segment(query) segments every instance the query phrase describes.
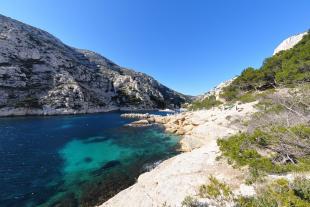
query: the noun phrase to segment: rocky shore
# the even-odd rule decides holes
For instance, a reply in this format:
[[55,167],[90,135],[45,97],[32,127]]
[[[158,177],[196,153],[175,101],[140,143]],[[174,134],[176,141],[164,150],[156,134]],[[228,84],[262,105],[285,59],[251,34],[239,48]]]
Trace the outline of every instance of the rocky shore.
[[[38,108],[33,108],[21,107],[17,108],[13,107],[6,107],[0,108],[0,117],[13,116],[17,116],[38,115],[43,116],[56,115],[67,115],[82,114],[97,113],[115,111],[124,111],[122,112],[131,111],[149,111],[147,110],[153,111],[157,109],[152,108],[148,109],[144,108],[134,108],[124,107],[110,106],[108,107],[92,107],[84,109],[57,108],[59,109],[57,109],[48,107]],[[141,119],[138,117],[130,117],[133,118],[137,118]],[[131,118],[129,117],[123,117],[126,118]],[[135,114],[137,113],[132,113]]]
[[92,108],[81,110],[68,109],[64,108],[59,109],[49,108],[40,109],[26,108],[5,107],[0,109],[0,117],[13,116],[17,116],[36,115],[41,115],[45,116],[54,115],[60,115],[79,114],[96,113],[114,111],[120,109],[117,107],[102,107]]
[[166,132],[178,134],[182,137],[180,142],[182,146],[183,153],[167,160],[158,165],[156,168],[139,176],[136,184],[122,191],[101,205],[101,207],[112,207],[133,206],[137,207],[162,206],[181,206],[181,203],[187,195],[196,195],[198,190],[199,186],[208,182],[208,177],[212,175],[232,186],[234,193],[245,195],[251,195],[255,193],[254,188],[243,184],[245,178],[245,174],[242,170],[234,169],[224,161],[216,160],[220,153],[216,142],[218,138],[222,138],[243,130],[243,123],[252,114],[257,110],[254,108],[255,102],[230,106],[223,106],[207,110],[203,110],[191,112],[186,112],[178,114],[165,116],[151,115],[147,114],[141,115],[127,114],[122,117],[136,118],[140,117],[141,125],[154,123],[164,125]]
[[207,144],[205,136],[216,135],[222,138],[222,132],[225,131],[225,136],[228,131],[228,135],[233,134],[233,131],[237,131],[242,130],[242,126],[241,121],[246,116],[256,111],[253,107],[253,103],[248,104],[243,104],[237,105],[216,107],[212,109],[208,110],[203,110],[190,112],[186,112],[164,116],[148,114],[134,113],[127,113],[120,115],[124,118],[131,118],[140,119],[137,121],[135,121],[129,124],[131,126],[147,126],[151,124],[160,124],[164,126],[166,132],[176,134],[182,136],[181,143],[183,151],[189,151]]

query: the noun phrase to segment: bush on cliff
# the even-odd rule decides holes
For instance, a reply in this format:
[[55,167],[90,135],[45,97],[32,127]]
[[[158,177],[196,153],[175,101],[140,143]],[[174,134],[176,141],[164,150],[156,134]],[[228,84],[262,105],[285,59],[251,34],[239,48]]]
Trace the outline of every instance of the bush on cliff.
[[269,58],[264,61],[262,66],[258,69],[255,69],[251,67],[247,68],[228,86],[223,89],[221,96],[228,101],[232,101],[237,100],[245,92],[257,90],[263,90],[279,86],[293,86],[299,83],[304,82],[310,82],[310,33],[306,34],[302,40],[290,50],[282,51]]
[[282,207],[286,206],[295,207],[308,207],[310,204],[309,195],[310,197],[310,180],[305,178],[297,178],[291,183],[284,179],[278,179],[267,185],[262,187],[255,198],[251,197],[252,198],[244,197],[239,197],[236,201],[236,207]]
[[243,133],[232,136],[227,139],[222,139],[218,140],[218,144],[224,156],[228,157],[229,160],[237,166],[248,166],[250,170],[250,177],[247,181],[249,184],[261,179],[261,176],[267,173],[280,173],[292,171],[310,171],[309,143],[310,127],[305,125],[298,125],[289,128],[281,127],[275,127],[271,129],[268,132],[257,129],[252,134],[248,133]]
[[205,109],[209,109],[216,106],[220,105],[223,102],[218,101],[214,95],[212,95],[207,97],[202,100],[195,101],[191,104],[190,109],[193,110]]

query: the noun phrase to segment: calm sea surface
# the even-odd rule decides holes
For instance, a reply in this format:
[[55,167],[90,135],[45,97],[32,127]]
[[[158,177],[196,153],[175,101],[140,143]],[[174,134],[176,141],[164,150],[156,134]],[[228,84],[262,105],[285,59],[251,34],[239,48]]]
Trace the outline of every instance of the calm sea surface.
[[39,117],[41,116],[24,117],[0,118],[0,207],[43,206],[93,206],[104,201],[135,182],[139,175],[151,167],[154,163],[172,156],[176,154],[178,140],[177,136],[164,133],[162,128],[157,126],[134,128],[123,126],[133,120],[122,119],[119,112],[83,115]]

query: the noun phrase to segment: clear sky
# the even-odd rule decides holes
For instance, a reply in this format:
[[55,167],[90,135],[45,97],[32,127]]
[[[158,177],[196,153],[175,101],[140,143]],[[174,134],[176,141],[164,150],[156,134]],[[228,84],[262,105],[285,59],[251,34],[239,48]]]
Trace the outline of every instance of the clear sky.
[[310,0],[304,0],[150,0],[14,0],[0,0],[0,13],[13,18],[48,31],[70,46],[96,51],[120,65],[147,73],[169,87],[186,94],[197,95],[207,91],[217,84],[238,74],[245,68],[249,66],[259,67],[264,59],[272,54],[273,50],[282,40],[291,35],[308,30],[310,26]]

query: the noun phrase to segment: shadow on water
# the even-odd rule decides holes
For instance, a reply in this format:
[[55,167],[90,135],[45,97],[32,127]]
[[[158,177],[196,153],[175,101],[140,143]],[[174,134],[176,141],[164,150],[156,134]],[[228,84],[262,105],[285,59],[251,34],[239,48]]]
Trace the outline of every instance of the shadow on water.
[[113,160],[111,161],[110,161],[105,164],[97,170],[93,171],[91,174],[94,176],[98,176],[103,174],[105,170],[118,166],[116,165],[121,165],[121,162],[117,160]]

